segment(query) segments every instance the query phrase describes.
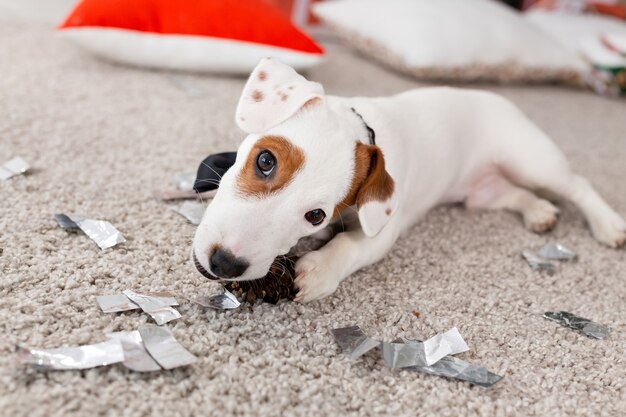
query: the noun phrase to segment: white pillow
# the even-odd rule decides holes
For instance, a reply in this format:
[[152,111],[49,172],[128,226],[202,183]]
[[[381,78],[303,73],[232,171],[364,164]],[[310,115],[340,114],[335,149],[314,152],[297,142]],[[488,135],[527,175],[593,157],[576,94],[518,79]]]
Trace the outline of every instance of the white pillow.
[[626,39],[626,23],[613,17],[588,14],[571,14],[538,10],[532,10],[525,14],[526,19],[534,25],[552,36],[573,53],[581,55],[593,64],[600,67],[626,67],[626,59],[623,55],[606,47],[602,40],[604,38],[619,48],[621,43],[620,39]]
[[320,3],[314,6],[314,13],[348,42],[363,52],[401,71],[423,78],[471,81],[482,80],[517,81],[550,81],[575,79],[579,72],[586,69],[584,62],[550,37],[528,23],[516,12],[506,6],[491,0],[340,0]]

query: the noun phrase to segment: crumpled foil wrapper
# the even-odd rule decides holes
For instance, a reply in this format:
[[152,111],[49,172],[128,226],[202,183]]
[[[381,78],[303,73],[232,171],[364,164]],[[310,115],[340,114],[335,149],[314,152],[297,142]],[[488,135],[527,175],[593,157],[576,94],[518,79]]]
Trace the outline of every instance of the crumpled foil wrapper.
[[129,289],[122,292],[127,297],[134,303],[138,305],[141,309],[152,317],[158,325],[161,325],[181,317],[181,314],[175,309],[170,306],[173,305],[178,305],[175,299],[168,297],[156,296],[150,293],[140,293]]
[[424,342],[418,341],[407,341],[399,339],[391,343],[378,341],[367,336],[358,325],[332,330],[335,340],[345,355],[354,360],[375,348],[380,347],[381,353],[386,365],[391,368],[402,368],[419,372],[462,380],[483,387],[489,387],[503,378],[482,367],[457,359],[451,355],[467,351],[469,348],[455,327],[444,333],[438,334]]
[[235,295],[228,291],[229,290],[224,289],[224,293],[212,296],[201,296],[196,298],[191,301],[205,308],[209,308],[219,310],[224,310],[235,309],[239,308],[241,304]]
[[145,348],[142,338],[139,331],[131,331],[127,332],[115,332],[106,334],[107,339],[118,340],[121,344],[123,349],[124,357],[123,365],[127,368],[137,372],[147,372],[158,371],[162,369],[160,365],[153,359]]
[[96,344],[73,347],[68,347],[49,349],[31,349],[17,346],[16,350],[19,360],[23,363],[27,363],[38,369],[45,370],[75,370],[86,369],[101,366],[105,366],[124,361],[124,351],[122,345],[119,340],[108,340],[108,341]]
[[26,161],[20,157],[16,157],[0,165],[0,180],[7,180],[15,176],[20,175],[26,173],[30,169],[30,165]]
[[198,201],[184,201],[180,206],[173,208],[174,211],[187,219],[191,224],[198,225],[200,224],[206,208],[204,204]]
[[139,332],[145,348],[158,364],[165,369],[169,370],[177,367],[186,366],[195,363],[197,359],[194,355],[177,342],[170,330],[163,327],[148,326],[139,328]]
[[545,245],[538,251],[537,255],[545,259],[552,260],[568,260],[576,258],[577,254],[572,250],[559,243],[555,242],[552,242]]
[[112,224],[107,221],[90,219],[77,215],[68,215],[60,213],[54,216],[57,222],[63,229],[70,230],[79,228],[99,246],[102,250],[111,248],[127,240],[122,235]]
[[553,312],[544,312],[545,318],[558,323],[563,326],[579,331],[586,335],[600,340],[605,338],[610,334],[610,329],[608,326],[600,324],[565,311]]
[[111,295],[97,296],[96,299],[97,303],[104,313],[122,312],[132,310],[139,309],[140,307],[129,299],[126,295],[122,294],[118,295]]

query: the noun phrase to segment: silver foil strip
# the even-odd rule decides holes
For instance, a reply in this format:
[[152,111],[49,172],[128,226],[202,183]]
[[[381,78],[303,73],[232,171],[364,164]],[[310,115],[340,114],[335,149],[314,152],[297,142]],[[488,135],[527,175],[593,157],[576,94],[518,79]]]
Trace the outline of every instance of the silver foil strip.
[[446,332],[438,334],[423,342],[419,341],[397,342],[390,343],[382,342],[383,359],[389,368],[402,368],[416,366],[429,366],[434,364],[446,356],[461,353],[469,350],[469,348],[455,326]]
[[383,342],[381,345],[382,353],[385,363],[388,367],[393,369],[398,368],[403,368],[417,366],[426,366],[426,360],[424,347],[422,342],[414,341],[404,343],[393,343]]
[[67,230],[75,229],[77,226],[102,249],[108,249],[126,241],[122,235],[112,224],[107,221],[90,219],[73,214],[69,215],[59,213],[54,216],[60,226]]
[[538,251],[537,255],[545,259],[552,260],[568,260],[576,258],[577,254],[572,250],[557,242],[552,242],[545,245]]
[[212,296],[201,296],[194,299],[191,301],[203,307],[210,308],[218,310],[222,310],[235,309],[239,308],[241,304],[235,295],[228,291],[229,290],[224,289],[224,293]]
[[69,216],[61,213],[58,213],[53,216],[61,228],[68,230],[76,230],[80,229],[80,228],[76,222]]
[[177,342],[172,333],[167,328],[151,326],[147,326],[139,328],[140,335],[146,349],[158,364],[165,369],[172,369],[177,367],[189,365],[195,363],[197,359],[194,355]]
[[174,182],[178,190],[183,191],[193,191],[196,177],[195,173],[181,173],[173,176]]
[[426,364],[430,366],[436,363],[446,356],[460,353],[468,351],[469,348],[456,327],[454,327],[444,333],[438,334],[431,338],[423,342],[425,354]]
[[121,343],[123,349],[124,357],[123,365],[129,369],[139,372],[148,372],[157,371],[162,369],[159,365],[150,355],[145,348],[142,338],[139,331],[132,331],[128,332],[121,332],[107,333],[106,335],[108,339],[117,340]]
[[16,157],[0,165],[0,180],[7,180],[15,176],[20,175],[26,173],[30,169],[30,165],[26,161],[20,157]]
[[49,349],[31,349],[20,347],[15,348],[19,359],[23,363],[27,363],[38,369],[47,370],[73,370],[86,369],[100,366],[104,366],[124,361],[124,353],[122,345],[119,340],[108,340],[108,341],[96,344],[73,347],[68,347]]
[[538,271],[546,271],[550,274],[554,273],[557,269],[557,265],[551,261],[541,257],[529,251],[523,251],[522,256],[524,257],[531,269]]
[[[145,312],[149,314],[155,321],[159,325],[161,325],[181,317],[181,314],[175,309],[170,306],[172,299],[171,297],[162,297],[136,292],[132,290],[126,290],[122,293],[140,307]],[[178,305],[174,299],[174,305]]]
[[565,311],[553,312],[544,312],[545,318],[558,323],[563,326],[579,331],[586,335],[600,340],[605,338],[610,334],[610,329],[608,326],[600,324]]
[[139,309],[140,307],[129,299],[126,295],[122,294],[118,295],[111,295],[97,296],[96,299],[97,303],[104,313],[122,312],[132,310]]
[[447,356],[430,366],[418,366],[407,368],[406,369],[428,374],[456,379],[468,382],[475,385],[487,388],[500,381],[503,377],[492,372],[483,367],[478,366],[451,356]]
[[336,342],[340,347],[345,355],[349,357],[351,360],[355,360],[362,356],[369,351],[381,345],[381,342],[371,338],[366,335],[359,326],[351,326],[349,327],[333,329],[332,332]]
[[84,219],[77,223],[83,232],[89,237],[102,249],[108,249],[126,241],[126,240],[122,235],[112,224],[107,221],[88,219]]
[[184,201],[180,206],[173,208],[173,210],[187,219],[191,224],[198,225],[200,224],[206,208],[205,205],[200,202],[196,201]]

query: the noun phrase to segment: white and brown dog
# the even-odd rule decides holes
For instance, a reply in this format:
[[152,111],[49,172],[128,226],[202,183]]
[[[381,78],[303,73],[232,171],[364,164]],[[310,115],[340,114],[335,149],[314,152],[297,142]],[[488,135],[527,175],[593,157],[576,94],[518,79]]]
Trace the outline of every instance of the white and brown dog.
[[296,300],[305,302],[321,298],[333,293],[341,281],[354,272],[383,258],[403,231],[407,230],[429,210],[439,204],[462,202],[472,208],[505,209],[520,213],[527,228],[543,233],[554,226],[558,210],[552,203],[537,196],[534,191],[544,190],[573,201],[584,214],[596,239],[611,247],[622,246],[626,240],[626,223],[596,192],[588,181],[572,172],[565,157],[550,139],[509,101],[493,93],[449,88],[423,88],[384,98],[344,98],[325,95],[321,85],[307,80],[285,64],[266,58],[253,71],[244,89],[236,111],[236,122],[248,135],[239,147],[235,164],[223,175],[218,192],[208,207],[195,236],[192,253],[199,270],[209,277],[226,280],[249,280],[264,276],[277,255],[284,254],[302,237],[314,234],[351,213],[358,216],[357,226],[333,237],[327,245],[300,258],[296,265],[298,294]]

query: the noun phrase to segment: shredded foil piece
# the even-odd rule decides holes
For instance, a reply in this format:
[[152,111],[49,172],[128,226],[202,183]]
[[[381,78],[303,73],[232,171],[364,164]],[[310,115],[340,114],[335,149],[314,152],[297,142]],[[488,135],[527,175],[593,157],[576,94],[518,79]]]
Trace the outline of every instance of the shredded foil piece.
[[111,295],[97,296],[96,300],[98,304],[104,313],[109,313],[126,311],[133,310],[141,308],[129,299],[125,294],[121,294],[119,295]]
[[173,209],[173,210],[187,219],[191,224],[198,225],[200,224],[206,208],[201,202],[195,201],[185,201],[179,206]]
[[161,325],[181,317],[181,314],[175,309],[170,306],[173,305],[178,305],[175,299],[168,297],[161,297],[148,293],[141,293],[128,289],[123,292],[123,294],[140,307],[145,312],[149,314],[155,321],[159,325]]
[[481,367],[451,356],[446,356],[431,366],[417,366],[406,369],[428,374],[456,379],[468,382],[475,385],[487,388],[500,381],[503,377],[492,372],[483,367]]
[[157,371],[162,369],[159,365],[150,355],[145,348],[142,338],[139,331],[132,331],[128,332],[121,332],[107,333],[106,335],[108,339],[117,340],[121,343],[123,349],[124,357],[123,365],[129,369],[139,372],[146,372]]
[[160,366],[167,370],[182,366],[190,365],[196,362],[196,357],[177,342],[173,335],[167,328],[151,326],[148,326],[139,328],[139,332],[143,341],[145,348]]
[[559,243],[555,242],[551,242],[543,246],[539,251],[537,255],[545,259],[552,260],[568,260],[576,258],[577,254],[572,250],[566,247]]
[[235,295],[228,291],[229,290],[224,289],[224,293],[212,296],[201,296],[191,301],[203,307],[219,310],[235,309],[240,307],[241,304]]
[[358,325],[336,329],[332,331],[336,341],[346,355],[353,360],[358,358],[376,347],[380,347],[385,364],[391,368],[402,368],[430,374],[458,379],[483,387],[489,387],[503,378],[482,367],[466,362],[449,355],[466,352],[469,348],[455,327],[444,333],[438,334],[424,342],[418,341],[407,341],[400,339],[391,343],[378,341],[367,336]]
[[29,364],[36,368],[44,370],[71,370],[86,369],[101,366],[105,366],[124,361],[124,353],[122,345],[119,340],[108,340],[108,341],[96,344],[73,347],[68,347],[49,349],[30,349],[22,347],[17,347],[16,350],[19,360],[23,363]]
[[539,271],[548,271],[550,274],[555,272],[557,268],[557,265],[549,260],[543,258],[529,251],[523,251],[522,255],[526,260],[531,269]]
[[182,173],[174,175],[173,179],[175,183],[178,190],[183,191],[193,191],[193,189],[196,177],[195,173]]
[[349,327],[333,329],[332,332],[336,342],[340,347],[345,355],[349,357],[351,360],[355,360],[374,348],[379,346],[380,342],[369,337],[365,334],[359,326],[351,326]]
[[16,157],[0,165],[0,180],[7,180],[15,176],[20,175],[26,173],[30,169],[30,165],[26,161],[20,157]]
[[545,318],[556,322],[563,326],[579,331],[586,335],[600,340],[605,338],[610,334],[610,329],[608,326],[600,324],[565,311],[553,312],[544,312]]
[[79,228],[89,237],[102,249],[108,249],[126,241],[120,232],[110,223],[106,221],[100,220],[89,219],[82,216],[74,215],[67,215],[61,213],[55,214],[55,218],[61,227],[68,230]]

